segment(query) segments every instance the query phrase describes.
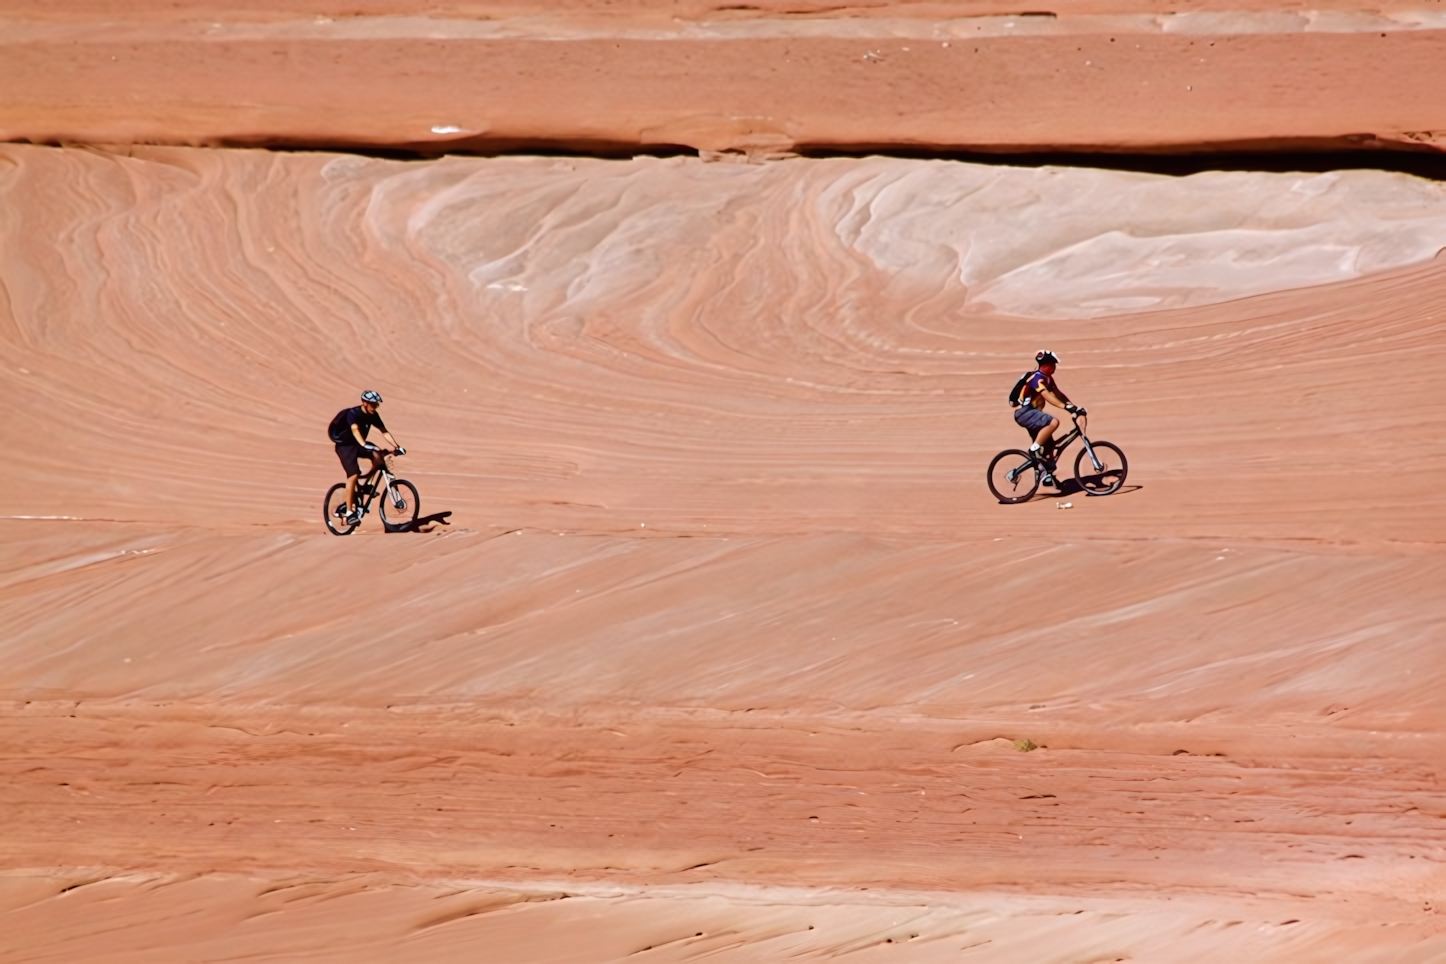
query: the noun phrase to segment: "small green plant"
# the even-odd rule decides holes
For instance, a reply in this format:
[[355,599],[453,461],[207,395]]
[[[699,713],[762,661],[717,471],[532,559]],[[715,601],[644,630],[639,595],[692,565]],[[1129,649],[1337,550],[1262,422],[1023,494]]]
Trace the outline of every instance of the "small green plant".
[[1020,752],[1029,752],[1038,749],[1038,745],[1028,738],[1014,740],[1012,744],[1015,749]]

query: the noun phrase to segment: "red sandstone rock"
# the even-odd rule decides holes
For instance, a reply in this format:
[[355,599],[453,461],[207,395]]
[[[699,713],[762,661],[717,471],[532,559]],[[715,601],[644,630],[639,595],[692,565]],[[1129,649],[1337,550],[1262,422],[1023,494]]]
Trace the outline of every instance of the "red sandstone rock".
[[393,145],[438,152],[552,146],[620,152],[670,147],[767,155],[796,149],[1161,150],[1213,147],[1386,146],[1435,151],[1446,137],[1446,103],[1433,93],[1446,87],[1446,14],[1430,8],[1361,9],[1337,1],[1302,9],[1216,3],[1182,11],[1156,3],[1095,3],[1033,14],[995,4],[863,5],[845,10],[767,3],[742,8],[696,4],[388,4],[182,4],[136,11],[133,4],[11,5],[0,38],[0,137],[33,141],[328,146]]
[[[1443,457],[1418,380],[1444,360],[1441,188],[1396,174],[1208,175],[1182,180],[1059,169],[1029,171],[886,159],[707,164],[698,160],[466,159],[403,163],[348,156],[178,149],[98,149],[0,148],[0,398],[5,399],[7,501],[0,519],[0,922],[0,958],[74,961],[339,960],[617,960],[646,950],[652,959],[1035,960],[1401,960],[1439,945],[1442,841]],[[981,481],[990,454],[1022,440],[1002,397],[1037,348],[1062,354],[1061,383],[1132,459],[1125,493],[997,506]],[[363,386],[378,387],[427,511],[452,509],[454,526],[427,536],[325,535],[318,503],[338,472],[321,426]],[[155,130],[182,140],[233,136],[236,73],[178,86]],[[26,90],[131,95],[58,70]],[[89,101],[80,114],[126,140],[135,117]],[[187,128],[190,106],[215,96],[214,128]],[[283,114],[259,84],[256,133]],[[1356,35],[1289,34],[1295,44],[1366,42]],[[61,43],[9,36],[24,57]],[[385,135],[388,83],[369,87]],[[120,38],[70,47],[82,60]]]

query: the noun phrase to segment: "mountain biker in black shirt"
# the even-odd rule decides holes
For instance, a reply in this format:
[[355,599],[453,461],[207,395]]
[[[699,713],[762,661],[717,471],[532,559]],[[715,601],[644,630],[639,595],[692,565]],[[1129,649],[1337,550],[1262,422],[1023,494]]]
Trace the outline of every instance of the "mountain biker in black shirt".
[[338,458],[347,474],[344,506],[338,506],[338,513],[345,512],[347,524],[356,524],[360,518],[356,509],[355,492],[360,473],[359,461],[363,456],[370,460],[372,471],[380,466],[384,452],[366,440],[371,427],[375,426],[399,454],[405,454],[405,449],[399,446],[395,439],[387,430],[378,412],[382,399],[376,391],[366,389],[361,396],[362,405],[342,410],[334,417],[328,427],[329,438],[333,441]]

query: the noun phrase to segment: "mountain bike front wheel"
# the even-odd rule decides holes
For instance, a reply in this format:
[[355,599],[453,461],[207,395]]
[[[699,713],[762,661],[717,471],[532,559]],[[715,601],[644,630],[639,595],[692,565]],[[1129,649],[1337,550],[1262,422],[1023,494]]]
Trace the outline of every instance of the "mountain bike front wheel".
[[357,529],[357,524],[347,522],[345,518],[336,514],[337,507],[344,509],[346,504],[345,493],[345,483],[337,483],[329,489],[324,500],[324,520],[328,530],[334,535],[339,536],[349,535]]
[[[1113,444],[1105,441],[1091,441],[1090,446],[1094,455],[1092,459],[1089,450],[1082,449],[1076,457],[1074,470],[1076,481],[1087,495],[1100,496],[1114,493],[1123,485],[1128,469],[1128,463],[1121,450]],[[1096,459],[1100,467],[1096,468]]]
[[414,485],[407,480],[397,479],[391,482],[390,487],[380,487],[376,499],[381,517],[385,525],[390,528],[410,526],[417,519],[419,512],[419,495]]
[[1034,460],[1026,451],[1014,449],[1001,452],[991,461],[986,478],[991,491],[1001,504],[1021,503],[1033,497],[1040,484],[1040,477]]

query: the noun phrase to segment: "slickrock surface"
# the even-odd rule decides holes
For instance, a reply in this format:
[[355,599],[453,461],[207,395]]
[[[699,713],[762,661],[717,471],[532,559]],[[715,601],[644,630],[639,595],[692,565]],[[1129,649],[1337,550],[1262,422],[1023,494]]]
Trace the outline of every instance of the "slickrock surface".
[[833,4],[768,0],[745,4],[653,0],[526,3],[296,0],[239,4],[200,0],[155,4],[16,0],[0,11],[0,138],[41,142],[408,146],[435,151],[553,146],[619,152],[673,148],[767,154],[880,146],[930,149],[1155,151],[1211,147],[1377,146],[1438,151],[1446,144],[1446,10],[1438,0],[1381,6],[1329,0],[1317,3],[1088,0],[1029,8],[997,2]]
[[[1446,359],[1446,190],[1394,173],[1148,175],[880,159],[714,164],[695,159],[452,159],[430,162],[166,147],[114,151],[0,147],[0,378],[8,484],[0,542],[0,959],[20,961],[765,961],[1425,961],[1446,954],[1441,640],[1446,619],[1446,448],[1435,437],[1431,375]],[[1003,396],[1042,346],[1061,353],[1060,382],[1132,463],[1123,492],[996,505],[982,479],[990,455],[1022,441]],[[339,473],[323,426],[364,387],[378,388],[426,513],[452,510],[450,528],[386,535],[373,515],[347,540],[323,531],[320,498]]]

